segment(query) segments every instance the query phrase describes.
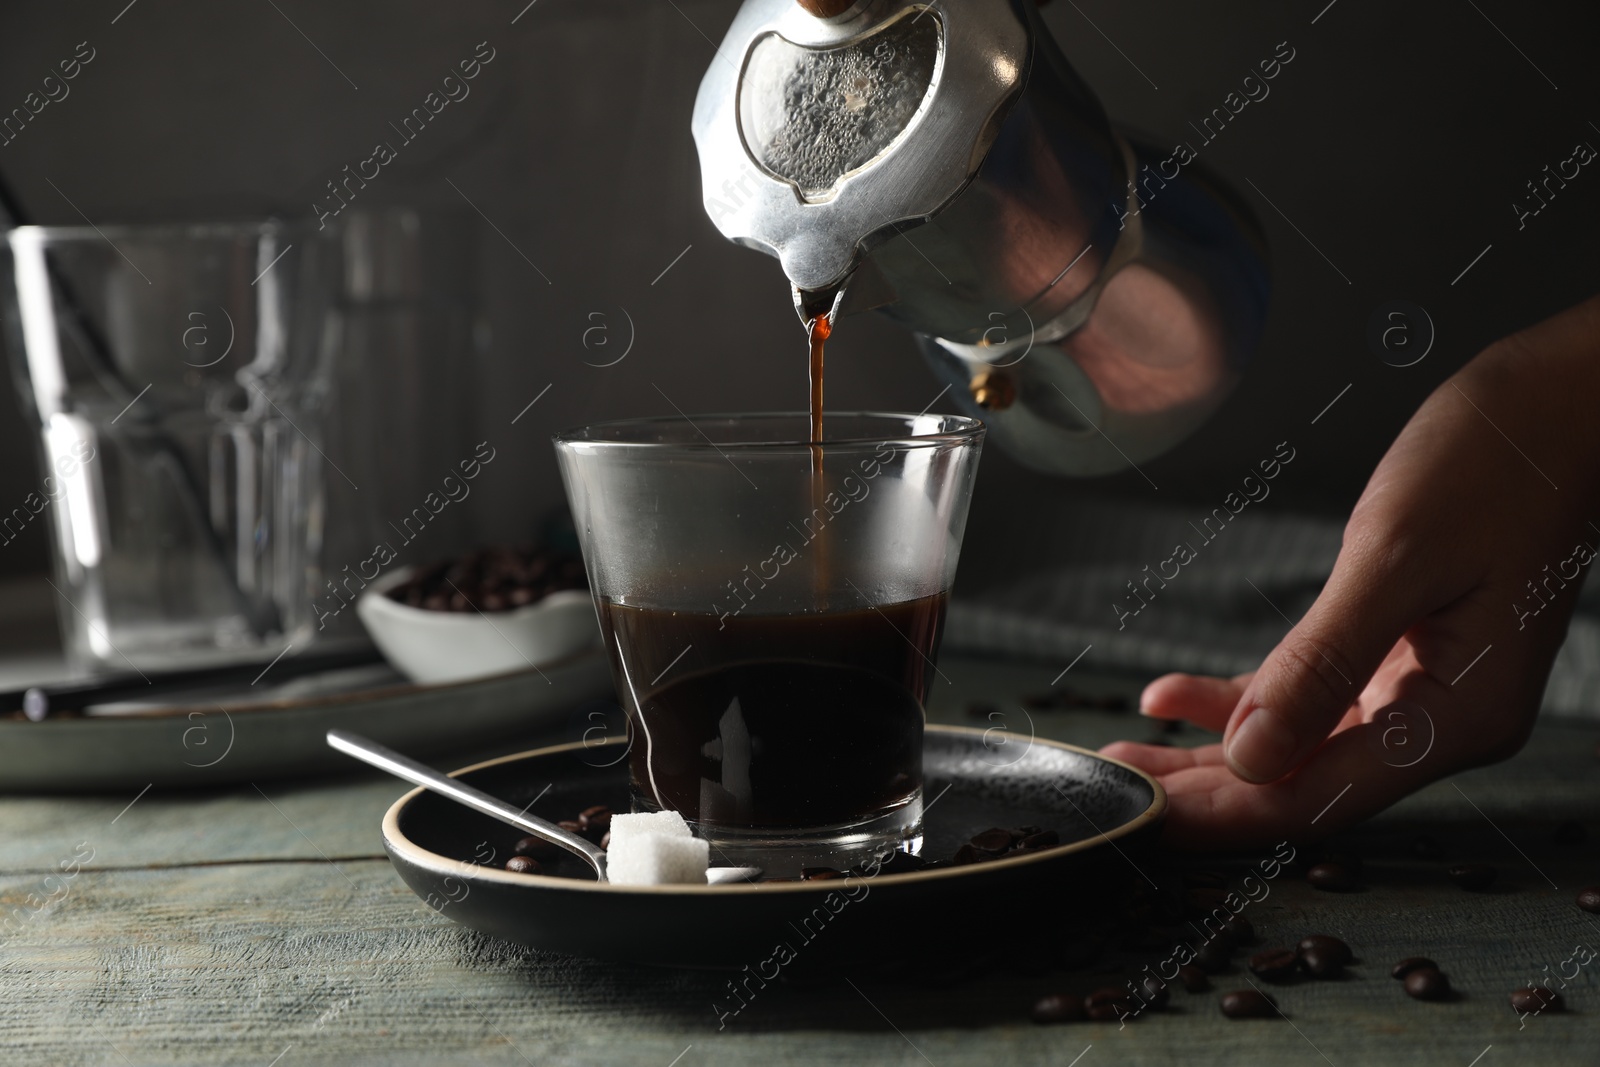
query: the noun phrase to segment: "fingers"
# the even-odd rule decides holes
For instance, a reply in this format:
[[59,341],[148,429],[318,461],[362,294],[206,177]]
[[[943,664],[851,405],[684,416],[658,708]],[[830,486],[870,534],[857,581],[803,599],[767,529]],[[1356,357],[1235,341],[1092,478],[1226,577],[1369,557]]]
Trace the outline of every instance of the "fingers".
[[1349,532],[1329,582],[1313,606],[1263,662],[1232,715],[1223,742],[1229,767],[1244,781],[1263,783],[1277,780],[1304,762],[1345,714],[1406,630],[1439,605],[1431,602],[1429,584],[1417,569],[1397,565],[1398,552],[1387,544],[1392,534],[1366,538]]
[[1159,719],[1187,721],[1208,730],[1222,732],[1253,674],[1247,674],[1228,679],[1182,674],[1169,674],[1157,679],[1145,687],[1140,699],[1140,714]]
[[1415,719],[1408,725],[1414,732],[1408,746],[1397,742],[1394,723],[1378,720],[1335,733],[1294,775],[1265,785],[1242,782],[1221,762],[1203,762],[1198,749],[1189,767],[1177,766],[1160,778],[1170,800],[1164,842],[1181,850],[1235,849],[1264,846],[1285,840],[1300,841],[1317,838],[1376,814],[1415,790],[1455,769],[1455,760],[1446,745],[1434,746],[1430,727],[1425,737],[1423,724]]
[[1188,749],[1142,744],[1119,740],[1100,749],[1101,754],[1126,763],[1157,777],[1198,766],[1223,766],[1223,759],[1220,746],[1210,745],[1195,749]]

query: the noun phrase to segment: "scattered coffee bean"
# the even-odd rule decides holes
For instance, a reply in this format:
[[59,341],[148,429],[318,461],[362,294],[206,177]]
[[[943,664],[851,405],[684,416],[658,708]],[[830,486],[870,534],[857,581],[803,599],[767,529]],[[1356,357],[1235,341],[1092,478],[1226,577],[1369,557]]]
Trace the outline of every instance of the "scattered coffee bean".
[[1411,853],[1418,858],[1428,860],[1436,860],[1442,857],[1442,849],[1435,839],[1427,835],[1420,835],[1411,842]]
[[1337,967],[1344,967],[1353,961],[1353,953],[1346,943],[1334,936],[1322,934],[1313,934],[1303,938],[1297,947],[1302,956],[1311,951],[1319,952],[1326,961]]
[[1248,989],[1234,991],[1224,994],[1220,1002],[1220,1007],[1223,1014],[1231,1019],[1254,1018],[1270,1018],[1278,1015],[1273,998],[1257,990]]
[[1144,999],[1147,1005],[1154,1010],[1162,1010],[1167,1006],[1170,1000],[1170,991],[1166,982],[1153,975],[1147,975],[1135,983],[1135,992]]
[[1249,961],[1250,970],[1265,980],[1277,982],[1287,981],[1295,976],[1299,968],[1299,957],[1295,951],[1287,948],[1267,949],[1252,956]]
[[1342,973],[1344,965],[1336,953],[1315,946],[1308,949],[1301,949],[1298,953],[1299,963],[1306,972],[1317,978],[1334,978]]
[[1432,960],[1425,957],[1410,957],[1401,960],[1393,966],[1390,973],[1393,978],[1402,980],[1411,972],[1418,969],[1429,969],[1438,970],[1438,965]]
[[597,828],[608,831],[612,815],[611,809],[603,805],[596,805],[586,809],[579,814],[577,822],[586,830],[591,830]]
[[1407,994],[1415,999],[1426,1000],[1445,1000],[1450,994],[1450,988],[1447,976],[1438,970],[1431,968],[1416,968],[1407,973],[1404,979],[1404,987]]
[[1056,846],[1059,842],[1059,834],[1053,830],[1041,830],[1023,837],[1018,841],[1016,846],[1019,850],[1024,849],[1041,849]]
[[514,873],[533,874],[538,874],[542,871],[540,865],[536,860],[524,855],[514,855],[505,862],[505,869]]
[[1556,843],[1572,845],[1581,844],[1587,841],[1588,835],[1586,828],[1580,823],[1573,821],[1564,821],[1556,826],[1552,834],[1552,838]]
[[1462,888],[1472,891],[1480,891],[1488,888],[1497,878],[1497,868],[1488,864],[1462,864],[1450,867],[1447,873],[1452,881]]
[[611,834],[608,830],[602,837],[599,843],[600,849],[608,851],[611,838]]
[[996,827],[981,832],[970,839],[970,844],[976,849],[993,854],[999,854],[1006,851],[1011,847],[1013,839],[1011,833],[1005,829]]
[[1199,967],[1192,964],[1186,964],[1179,968],[1178,977],[1188,993],[1198,993],[1207,990],[1210,984],[1205,971]]
[[1560,994],[1545,987],[1530,986],[1513,990],[1509,997],[1511,1006],[1519,1013],[1539,1013],[1545,1011],[1560,1012],[1565,1010],[1565,1002]]
[[991,857],[980,852],[970,844],[964,844],[956,850],[951,862],[955,866],[969,865]]
[[1091,992],[1084,1000],[1085,1012],[1092,1021],[1111,1021],[1134,1015],[1136,1008],[1127,989],[1112,987],[1104,987]]
[[581,836],[583,833],[583,828],[582,824],[575,820],[561,820],[556,824],[562,829]]
[[878,864],[878,873],[887,874],[894,874],[907,873],[920,870],[927,866],[927,861],[920,856],[897,850],[892,852]]
[[1035,1002],[1031,1011],[1032,1021],[1039,1024],[1049,1024],[1084,1020],[1087,1016],[1084,998],[1073,994],[1053,993],[1044,996]]
[[1334,862],[1322,862],[1311,867],[1306,874],[1306,881],[1315,888],[1326,891],[1343,892],[1353,889],[1356,884],[1356,876],[1350,868],[1342,864]]
[[1205,943],[1196,953],[1191,962],[1210,975],[1226,970],[1231,964],[1232,947],[1223,938],[1214,938]]
[[530,835],[519,839],[512,848],[513,855],[525,856],[538,860],[558,859],[565,850],[554,843],[539,837]]
[[1257,940],[1252,923],[1241,915],[1235,915],[1223,924],[1222,930],[1232,941],[1234,945],[1239,946],[1251,945]]
[[1580,891],[1576,899],[1577,906],[1583,910],[1593,913],[1600,913],[1600,886],[1589,886]]

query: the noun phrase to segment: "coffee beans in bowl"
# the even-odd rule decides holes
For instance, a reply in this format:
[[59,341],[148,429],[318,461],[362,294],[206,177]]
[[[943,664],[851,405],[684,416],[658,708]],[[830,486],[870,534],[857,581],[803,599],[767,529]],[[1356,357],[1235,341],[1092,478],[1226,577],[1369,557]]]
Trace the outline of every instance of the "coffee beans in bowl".
[[355,606],[362,623],[389,663],[418,683],[457,681],[543,667],[574,655],[599,641],[599,629],[583,568],[577,557],[546,550],[507,547],[482,549],[454,561],[444,561],[380,577],[362,592]]
[[480,549],[456,560],[438,561],[420,568],[385,594],[396,602],[433,611],[494,613],[527,606],[555,592],[588,588],[582,561],[576,556],[543,548],[500,546]]

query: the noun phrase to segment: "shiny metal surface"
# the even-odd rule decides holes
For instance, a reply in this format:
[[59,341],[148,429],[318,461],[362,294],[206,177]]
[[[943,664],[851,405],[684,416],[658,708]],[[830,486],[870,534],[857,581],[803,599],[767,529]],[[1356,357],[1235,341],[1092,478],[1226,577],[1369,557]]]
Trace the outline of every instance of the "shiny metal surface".
[[[1179,443],[1231,393],[1258,340],[1268,303],[1265,241],[1248,209],[1192,159],[1168,170],[1169,155],[1120,135],[1040,22],[1032,0],[972,0],[958,4],[864,0],[833,20],[816,19],[791,0],[746,0],[702,83],[694,117],[707,213],[727,238],[777,256],[795,289],[797,312],[833,307],[840,315],[875,307],[917,333],[925,357],[963,413],[984,418],[1000,446],[1029,467],[1056,474],[1099,475],[1135,466]],[[913,73],[865,94],[836,72],[885,42],[908,41],[907,20],[939,20],[941,54],[928,87]],[[843,129],[851,108],[883,108],[885,128],[845,131],[843,157],[829,170],[769,148],[767,131]],[[740,111],[761,116],[755,149],[747,141]],[[913,96],[922,102],[900,128]],[[772,111],[794,110],[786,124]],[[808,69],[803,50],[818,52]]]

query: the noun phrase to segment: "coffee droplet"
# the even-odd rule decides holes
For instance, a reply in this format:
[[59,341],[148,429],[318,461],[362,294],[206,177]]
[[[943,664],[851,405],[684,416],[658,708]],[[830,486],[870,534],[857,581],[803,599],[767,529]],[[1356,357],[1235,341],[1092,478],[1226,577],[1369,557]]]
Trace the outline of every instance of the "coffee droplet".
[[999,411],[1007,409],[1015,403],[1017,393],[1015,384],[1010,375],[994,370],[985,370],[972,377],[969,388],[975,402],[982,408],[988,411]]

